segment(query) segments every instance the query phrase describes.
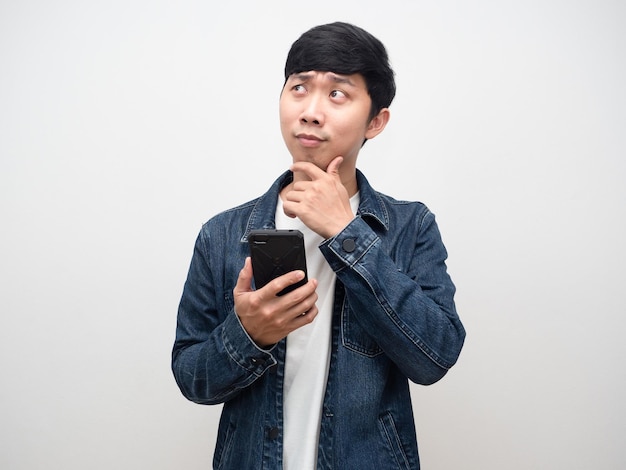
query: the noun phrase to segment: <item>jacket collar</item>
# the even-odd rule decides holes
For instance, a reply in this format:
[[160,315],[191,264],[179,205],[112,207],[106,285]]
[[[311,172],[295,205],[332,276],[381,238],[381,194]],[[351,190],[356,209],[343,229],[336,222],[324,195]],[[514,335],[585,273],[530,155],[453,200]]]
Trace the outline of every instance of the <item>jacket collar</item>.
[[[293,181],[293,173],[290,171],[286,171],[273,183],[269,190],[255,201],[252,211],[248,219],[246,229],[240,241],[247,242],[248,235],[251,230],[260,229],[275,229],[275,216],[277,201],[280,191],[286,186]],[[357,183],[360,194],[360,201],[358,210],[358,214],[369,223],[374,223],[379,225],[386,230],[389,230],[389,215],[382,201],[380,194],[372,188],[364,175],[357,169],[356,171]]]

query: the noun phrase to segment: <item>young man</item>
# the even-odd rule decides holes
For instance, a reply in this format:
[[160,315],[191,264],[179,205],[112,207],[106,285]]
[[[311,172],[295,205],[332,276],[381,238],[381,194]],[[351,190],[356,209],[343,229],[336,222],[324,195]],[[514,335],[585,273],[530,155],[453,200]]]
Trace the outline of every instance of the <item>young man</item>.
[[[280,126],[294,164],[261,197],[211,218],[199,233],[179,309],[173,357],[173,373],[184,396],[200,404],[224,403],[214,458],[214,468],[238,470],[263,469],[419,469],[419,461],[408,381],[429,385],[442,378],[457,359],[466,336],[453,301],[455,288],[445,269],[446,252],[432,213],[421,203],[399,201],[375,191],[356,167],[358,154],[365,141],[375,137],[386,128],[395,91],[394,77],[383,45],[366,31],[342,22],[309,29],[292,45],[285,67],[285,82],[280,99]],[[309,282],[284,296],[275,295],[286,286],[303,279],[300,270],[288,273],[254,291],[247,241],[250,230],[265,228],[301,229],[305,236]]]

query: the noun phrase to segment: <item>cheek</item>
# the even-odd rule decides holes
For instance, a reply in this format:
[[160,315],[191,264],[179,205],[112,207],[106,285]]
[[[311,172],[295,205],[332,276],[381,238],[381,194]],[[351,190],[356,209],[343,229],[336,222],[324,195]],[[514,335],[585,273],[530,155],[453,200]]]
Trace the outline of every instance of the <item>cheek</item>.
[[285,135],[288,131],[289,125],[289,121],[290,123],[289,117],[281,107],[279,110],[279,122],[282,134]]
[[293,102],[293,100],[291,100],[287,97],[281,96],[279,103],[279,114],[281,121],[293,119],[297,112],[297,108]]
[[291,130],[298,119],[293,110],[286,107],[281,106],[279,110],[279,120],[281,131],[284,135]]
[[347,145],[351,145],[351,142],[356,142],[360,143],[363,139],[365,135],[366,130],[366,126],[360,123],[357,119],[353,120],[344,121],[337,129],[337,134],[340,135]]

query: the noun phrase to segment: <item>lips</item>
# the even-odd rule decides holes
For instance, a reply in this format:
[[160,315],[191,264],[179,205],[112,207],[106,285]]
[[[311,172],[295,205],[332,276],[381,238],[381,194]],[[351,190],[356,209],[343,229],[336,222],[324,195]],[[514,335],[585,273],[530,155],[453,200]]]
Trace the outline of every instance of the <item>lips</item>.
[[324,139],[312,134],[306,134],[302,133],[296,135],[297,140],[305,147],[314,147],[318,146],[322,143]]

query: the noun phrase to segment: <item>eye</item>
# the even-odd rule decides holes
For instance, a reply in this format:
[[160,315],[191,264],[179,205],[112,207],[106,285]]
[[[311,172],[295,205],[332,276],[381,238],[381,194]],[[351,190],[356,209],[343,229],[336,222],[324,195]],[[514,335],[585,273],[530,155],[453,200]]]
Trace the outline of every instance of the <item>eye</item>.
[[334,90],[330,93],[330,97],[336,100],[342,100],[346,99],[346,95],[343,91],[339,90]]
[[306,93],[306,88],[301,84],[297,84],[292,87],[292,91],[297,94],[302,94]]

